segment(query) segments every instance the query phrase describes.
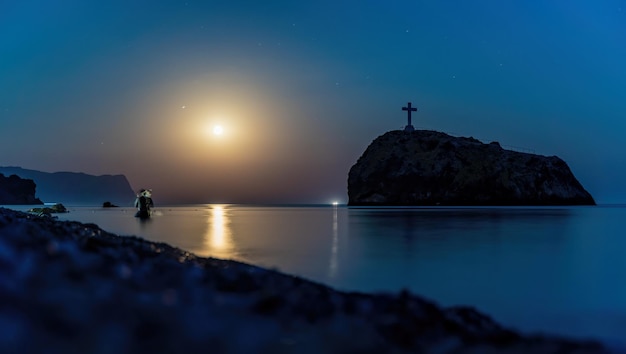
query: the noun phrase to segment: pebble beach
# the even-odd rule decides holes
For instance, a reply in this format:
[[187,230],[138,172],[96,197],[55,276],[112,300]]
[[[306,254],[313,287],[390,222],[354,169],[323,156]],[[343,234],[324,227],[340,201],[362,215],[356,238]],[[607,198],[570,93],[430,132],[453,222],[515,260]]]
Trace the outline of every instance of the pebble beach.
[[337,291],[327,286],[277,271],[235,261],[200,257],[167,244],[151,242],[132,236],[120,236],[104,231],[98,226],[0,208],[0,352],[5,353],[374,353],[608,353],[613,352],[598,342],[551,336],[522,334],[493,321],[489,316],[469,307],[441,307],[434,302],[409,292],[369,294]]

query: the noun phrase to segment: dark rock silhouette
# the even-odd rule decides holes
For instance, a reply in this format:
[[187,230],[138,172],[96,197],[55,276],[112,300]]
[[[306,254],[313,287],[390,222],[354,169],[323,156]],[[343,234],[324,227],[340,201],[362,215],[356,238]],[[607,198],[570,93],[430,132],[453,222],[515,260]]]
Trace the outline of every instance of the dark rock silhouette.
[[109,201],[105,201],[102,205],[103,208],[114,208],[119,206],[114,204]]
[[556,156],[549,157],[503,149],[496,141],[486,145],[473,138],[461,138],[434,131],[418,130],[414,131],[391,131],[375,139],[349,171],[348,184],[349,205],[595,205],[595,201],[574,176],[565,162]]
[[16,175],[11,175],[7,178],[4,174],[0,173],[0,205],[20,205],[43,204],[41,200],[36,197],[36,185],[34,181],[30,179],[23,179]]
[[41,207],[32,208],[28,210],[29,213],[33,213],[41,217],[50,217],[54,216],[51,214],[62,213],[67,213],[69,212],[63,204],[58,203],[51,206]]
[[135,194],[128,181],[124,175],[106,175],[96,176],[83,173],[67,172],[59,172],[51,173],[14,167],[0,167],[0,173],[10,174],[14,174],[23,178],[32,179],[37,185],[38,193],[38,197],[46,202],[61,202],[66,204],[83,205],[101,205],[103,199],[119,205],[132,205]]

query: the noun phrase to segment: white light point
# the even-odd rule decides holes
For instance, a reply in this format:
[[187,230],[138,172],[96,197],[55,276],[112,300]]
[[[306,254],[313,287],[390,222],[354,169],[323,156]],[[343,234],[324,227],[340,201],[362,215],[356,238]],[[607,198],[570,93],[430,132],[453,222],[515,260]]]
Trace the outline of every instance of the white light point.
[[224,134],[224,129],[221,125],[217,125],[213,127],[212,131],[214,135],[219,136]]

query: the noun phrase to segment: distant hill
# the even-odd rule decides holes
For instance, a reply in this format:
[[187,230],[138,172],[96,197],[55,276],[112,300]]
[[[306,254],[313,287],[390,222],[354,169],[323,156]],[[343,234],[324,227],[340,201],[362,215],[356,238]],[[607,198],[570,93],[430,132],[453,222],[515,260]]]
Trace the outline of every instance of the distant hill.
[[0,172],[6,176],[16,175],[22,178],[34,180],[36,187],[36,193],[38,198],[47,203],[52,202],[62,203],[68,205],[101,205],[106,201],[122,206],[128,206],[132,205],[135,195],[127,179],[124,175],[106,175],[96,176],[83,173],[69,172],[59,172],[51,173],[11,166],[7,167],[0,166]]

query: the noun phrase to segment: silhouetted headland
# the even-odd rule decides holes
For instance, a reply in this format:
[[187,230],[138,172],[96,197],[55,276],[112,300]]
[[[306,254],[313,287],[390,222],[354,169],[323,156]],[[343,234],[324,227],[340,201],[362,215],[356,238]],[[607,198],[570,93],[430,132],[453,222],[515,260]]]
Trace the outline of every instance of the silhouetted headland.
[[0,173],[0,205],[21,205],[44,204],[41,200],[36,197],[36,185],[34,181],[30,179],[25,179],[13,174],[6,177],[4,174]]
[[375,139],[349,171],[348,182],[349,205],[481,205],[596,205],[593,197],[584,189],[563,160],[555,156],[549,157],[503,149],[498,142],[485,144],[473,138],[455,137],[436,131],[407,129],[387,132]]
[[163,243],[149,242],[136,237],[113,235],[92,224],[66,221],[0,208],[0,273],[1,281],[0,330],[0,348],[3,353],[139,353],[162,352],[205,353],[502,353],[608,353],[604,347],[596,342],[535,335],[527,336],[501,326],[485,315],[469,307],[444,308],[406,291],[395,294],[371,294],[342,292],[301,278],[234,261],[199,257]]
[[85,204],[92,205],[101,205],[103,201],[109,201],[118,205],[132,205],[135,194],[132,189],[128,180],[124,175],[104,175],[96,176],[83,173],[73,172],[57,172],[51,173],[17,167],[5,166],[0,166],[0,173],[9,174],[14,174],[23,178],[31,179],[37,184],[37,196],[46,203],[59,202],[68,205],[81,205]]

